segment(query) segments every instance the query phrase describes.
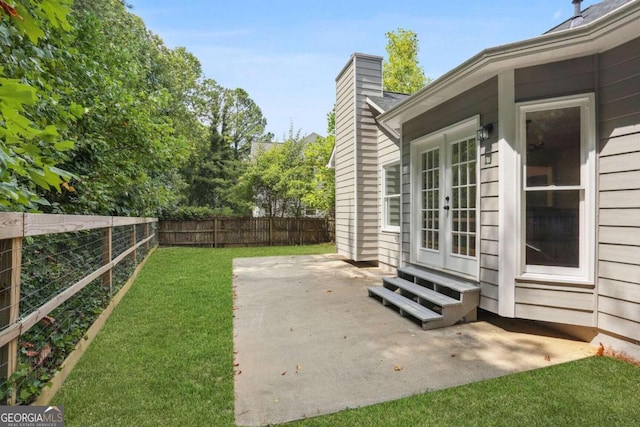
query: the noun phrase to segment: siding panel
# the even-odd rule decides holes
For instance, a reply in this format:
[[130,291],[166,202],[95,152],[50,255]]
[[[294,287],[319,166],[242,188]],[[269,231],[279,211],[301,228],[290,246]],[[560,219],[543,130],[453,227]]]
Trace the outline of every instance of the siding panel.
[[531,305],[520,304],[516,304],[515,312],[515,316],[519,318],[567,324],[586,326],[595,326],[594,318],[594,314],[590,312],[581,311]]
[[534,66],[515,70],[515,97],[517,102],[548,98],[580,93],[592,92],[595,87],[595,77],[594,56],[588,56],[579,58]]
[[549,307],[561,308],[593,312],[594,298],[592,294],[587,293],[558,291],[516,287],[516,304],[526,304]]

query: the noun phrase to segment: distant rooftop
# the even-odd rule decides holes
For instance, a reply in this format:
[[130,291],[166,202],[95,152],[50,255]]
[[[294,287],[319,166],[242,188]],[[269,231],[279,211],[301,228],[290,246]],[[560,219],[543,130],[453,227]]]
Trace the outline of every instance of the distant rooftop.
[[[269,150],[274,146],[283,142],[277,141],[254,141],[251,145],[250,154],[250,158],[255,158],[259,152],[263,152]],[[322,136],[314,132],[313,132],[303,137],[301,141],[306,145],[312,142],[316,141],[317,138],[321,138]]]
[[580,15],[574,16],[555,27],[547,31],[545,34],[547,34],[587,25],[628,3],[635,0],[604,0],[602,2],[592,5],[581,11]]

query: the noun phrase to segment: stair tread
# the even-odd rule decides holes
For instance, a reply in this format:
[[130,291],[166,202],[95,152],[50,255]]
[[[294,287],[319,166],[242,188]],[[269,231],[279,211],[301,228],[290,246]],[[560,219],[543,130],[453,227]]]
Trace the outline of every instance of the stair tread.
[[413,294],[421,298],[432,302],[442,307],[457,305],[462,305],[461,301],[430,289],[420,285],[398,277],[393,278],[384,278],[383,281],[408,291]]
[[422,270],[414,267],[407,266],[398,268],[398,272],[401,273],[406,274],[426,280],[445,286],[461,293],[470,292],[479,292],[480,288],[475,284],[462,279],[455,279],[445,275],[435,272]]
[[443,316],[399,294],[381,286],[368,287],[369,292],[375,294],[391,303],[395,306],[417,318],[422,321],[443,319]]

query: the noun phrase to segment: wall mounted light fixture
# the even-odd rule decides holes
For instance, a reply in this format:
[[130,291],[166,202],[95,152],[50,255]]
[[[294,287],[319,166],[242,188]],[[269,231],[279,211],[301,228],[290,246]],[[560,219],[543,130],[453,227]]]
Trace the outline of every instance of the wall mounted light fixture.
[[478,142],[483,142],[490,138],[489,137],[493,129],[493,125],[492,123],[488,123],[488,124],[481,126],[477,131],[477,135],[476,135]]

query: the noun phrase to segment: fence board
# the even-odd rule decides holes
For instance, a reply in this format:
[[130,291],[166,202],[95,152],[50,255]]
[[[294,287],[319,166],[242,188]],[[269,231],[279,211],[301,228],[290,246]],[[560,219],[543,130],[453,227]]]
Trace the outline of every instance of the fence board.
[[334,228],[331,222],[325,219],[311,218],[257,218],[235,217],[217,217],[212,219],[202,220],[172,220],[160,221],[159,228],[160,246],[197,246],[220,247],[255,246],[294,245],[322,243],[333,241],[333,232]]

